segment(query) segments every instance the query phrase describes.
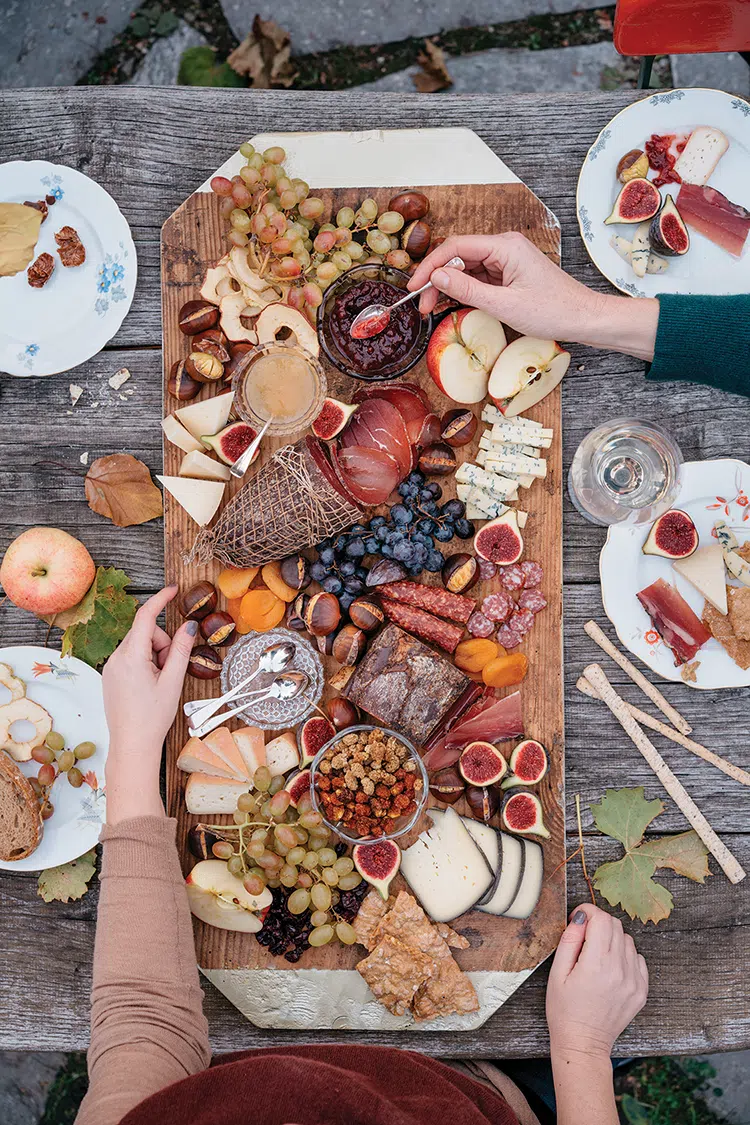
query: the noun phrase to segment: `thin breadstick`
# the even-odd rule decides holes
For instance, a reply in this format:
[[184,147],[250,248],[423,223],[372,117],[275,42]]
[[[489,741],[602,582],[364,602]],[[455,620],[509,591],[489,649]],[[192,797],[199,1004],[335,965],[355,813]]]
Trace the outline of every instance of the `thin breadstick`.
[[599,665],[593,664],[584,668],[584,676],[593,686],[599,696],[615,716],[670,795],[732,883],[739,883],[747,874],[734,856],[719,838],[698,807],[632,716],[624,700],[617,694]]
[[[703,759],[743,785],[750,787],[750,773],[733,764],[700,744],[684,736],[666,724],[625,700],[628,709],[635,720],[642,725],[648,727]],[[584,694],[593,699],[600,699],[594,688],[583,675],[577,682],[578,689]]]
[[688,735],[692,732],[692,728],[688,723],[669,703],[654,685],[649,682],[646,678],[630,661],[609,639],[594,621],[590,620],[584,626],[585,631],[596,644],[627,673],[630,677],[683,735]]

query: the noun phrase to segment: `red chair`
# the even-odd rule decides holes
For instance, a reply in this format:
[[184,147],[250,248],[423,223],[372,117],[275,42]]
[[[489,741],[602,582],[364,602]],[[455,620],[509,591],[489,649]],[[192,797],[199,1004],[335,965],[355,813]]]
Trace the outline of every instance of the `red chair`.
[[614,27],[614,45],[621,55],[642,57],[638,88],[648,88],[655,55],[721,52],[739,52],[750,66],[750,0],[617,0]]

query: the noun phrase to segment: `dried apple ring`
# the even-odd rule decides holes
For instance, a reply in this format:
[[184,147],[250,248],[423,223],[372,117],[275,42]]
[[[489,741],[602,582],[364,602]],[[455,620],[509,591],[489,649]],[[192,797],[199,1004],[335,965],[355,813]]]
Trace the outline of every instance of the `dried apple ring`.
[[[0,707],[0,749],[6,750],[16,761],[29,761],[34,748],[40,746],[52,729],[52,718],[47,711],[38,704],[26,697]],[[10,728],[13,723],[23,720],[30,722],[35,728],[34,738],[21,742],[17,741],[10,736]]]
[[25,698],[26,694],[26,686],[24,682],[15,675],[12,667],[4,663],[0,663],[0,683],[8,689],[11,697],[10,702],[13,702]]

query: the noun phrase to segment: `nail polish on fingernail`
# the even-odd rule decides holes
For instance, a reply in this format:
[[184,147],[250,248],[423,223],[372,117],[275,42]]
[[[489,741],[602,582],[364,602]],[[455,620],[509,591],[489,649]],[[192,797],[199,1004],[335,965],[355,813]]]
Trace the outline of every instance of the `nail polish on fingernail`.
[[196,636],[199,627],[199,623],[194,620],[189,620],[186,627],[187,633],[191,636]]
[[587,917],[585,911],[579,910],[573,915],[572,921],[574,924],[581,925],[585,923]]

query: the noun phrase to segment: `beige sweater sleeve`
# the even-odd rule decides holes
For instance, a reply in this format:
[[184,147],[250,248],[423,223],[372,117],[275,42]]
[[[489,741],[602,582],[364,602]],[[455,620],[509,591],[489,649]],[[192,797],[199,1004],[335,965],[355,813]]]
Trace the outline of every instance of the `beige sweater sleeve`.
[[88,1055],[90,1086],[76,1120],[76,1125],[116,1125],[128,1111],[159,1090],[207,1067],[211,1058],[194,947],[192,925],[175,843],[176,821],[164,817],[138,817],[103,829],[103,855],[94,958],[90,1047]]

